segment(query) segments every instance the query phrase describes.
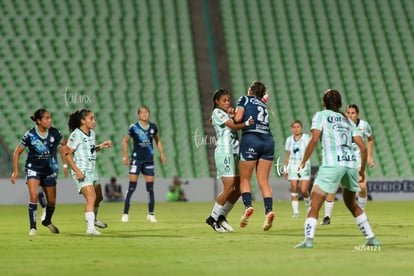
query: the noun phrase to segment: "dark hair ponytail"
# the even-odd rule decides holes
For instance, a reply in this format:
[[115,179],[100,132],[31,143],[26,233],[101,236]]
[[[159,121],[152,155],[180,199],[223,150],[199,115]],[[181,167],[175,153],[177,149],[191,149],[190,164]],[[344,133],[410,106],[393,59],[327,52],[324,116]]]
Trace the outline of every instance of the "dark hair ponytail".
[[31,116],[30,117],[32,121],[36,122],[37,125],[37,120],[41,120],[46,112],[48,112],[48,110],[43,108],[36,110],[34,114]]
[[75,129],[80,127],[81,125],[81,120],[88,116],[86,115],[92,111],[87,109],[81,109],[83,110],[78,110],[70,114],[69,117],[68,125],[70,133],[71,132],[75,130]]
[[251,83],[250,89],[255,96],[259,99],[262,100],[263,96],[265,95],[267,90],[264,84],[260,82],[256,81],[255,81]]
[[332,111],[340,113],[343,116],[348,119],[348,118],[344,113],[340,111],[340,109],[342,106],[342,100],[339,91],[332,89],[328,89],[325,93],[323,99],[326,109],[332,110]]
[[[213,95],[213,106],[211,110],[211,114],[213,112],[216,107],[217,109],[217,105],[216,101],[218,101],[222,96],[226,95],[230,95],[230,93],[227,89],[221,88],[217,90],[216,90]],[[211,122],[211,115],[209,121]]]

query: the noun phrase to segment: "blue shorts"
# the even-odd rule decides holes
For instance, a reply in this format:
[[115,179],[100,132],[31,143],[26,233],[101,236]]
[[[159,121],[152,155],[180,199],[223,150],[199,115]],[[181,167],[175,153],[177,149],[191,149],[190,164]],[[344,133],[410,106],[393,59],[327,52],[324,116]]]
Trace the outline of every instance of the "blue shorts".
[[141,162],[137,160],[131,160],[129,174],[138,175],[141,173],[146,176],[153,176],[155,175],[154,170],[154,163],[153,161],[149,161]]
[[55,172],[50,174],[37,172],[30,169],[26,169],[26,178],[27,182],[29,179],[36,179],[40,181],[40,186],[45,187],[52,187],[56,186],[57,182],[57,175]]
[[340,166],[321,166],[319,169],[314,183],[320,187],[324,192],[331,194],[336,193],[339,184],[342,184],[343,188],[347,189],[353,192],[359,192],[360,188],[358,180],[358,170],[355,168],[351,168]]
[[256,133],[246,133],[242,135],[240,146],[240,161],[254,161],[260,159],[268,160],[270,161],[274,160],[274,140],[272,136],[264,134]]

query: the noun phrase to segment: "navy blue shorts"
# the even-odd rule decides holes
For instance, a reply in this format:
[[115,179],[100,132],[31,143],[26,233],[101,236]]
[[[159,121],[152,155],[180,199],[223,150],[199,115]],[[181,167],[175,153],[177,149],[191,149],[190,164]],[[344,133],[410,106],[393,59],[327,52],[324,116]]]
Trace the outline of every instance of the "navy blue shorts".
[[51,187],[56,186],[57,182],[57,173],[47,174],[35,171],[30,169],[26,169],[26,178],[27,182],[29,179],[36,179],[40,181],[40,186],[45,187]]
[[240,146],[240,161],[252,161],[260,159],[268,160],[270,161],[274,160],[274,140],[272,136],[264,134],[256,133],[246,133],[242,135]]
[[154,176],[154,162],[152,161],[141,162],[137,160],[131,160],[129,174],[139,175],[141,173],[146,176]]

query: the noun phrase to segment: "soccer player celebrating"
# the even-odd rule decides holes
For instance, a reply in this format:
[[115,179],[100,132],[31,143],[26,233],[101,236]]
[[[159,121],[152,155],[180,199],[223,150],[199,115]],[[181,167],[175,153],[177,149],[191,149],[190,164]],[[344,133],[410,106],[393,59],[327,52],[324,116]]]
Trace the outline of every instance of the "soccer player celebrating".
[[[154,213],[155,198],[154,197],[154,163],[153,140],[154,139],[159,150],[162,164],[165,164],[165,158],[162,145],[157,126],[153,123],[149,121],[150,112],[147,106],[141,106],[138,110],[138,122],[130,126],[128,133],[124,138],[122,142],[123,154],[123,165],[130,165],[129,176],[129,185],[124,204],[124,211],[121,220],[123,222],[128,222],[129,216],[128,218],[131,197],[137,187],[138,176],[142,171],[146,184],[146,189],[148,193],[148,211],[147,220],[151,222],[157,222]],[[131,138],[133,139],[133,150],[130,159],[128,156],[128,144]]]
[[52,233],[59,233],[58,229],[51,221],[55,209],[56,201],[56,189],[57,167],[56,152],[58,148],[62,155],[62,135],[60,131],[52,126],[51,114],[45,109],[38,109],[31,118],[37,125],[28,131],[27,131],[16,148],[13,157],[13,173],[11,177],[11,183],[16,184],[18,177],[18,169],[19,157],[26,147],[28,151],[25,167],[28,191],[29,191],[29,202],[28,206],[30,227],[29,235],[37,235],[37,230],[36,223],[37,207],[39,199],[38,192],[39,186],[43,188],[47,200],[45,217],[42,220],[42,225],[49,228]]
[[85,206],[85,216],[87,223],[87,235],[100,235],[101,233],[96,230],[95,226],[102,228],[107,228],[106,224],[96,220],[99,204],[103,200],[102,189],[99,180],[98,174],[96,170],[96,153],[101,150],[112,146],[112,142],[108,140],[99,145],[95,145],[95,134],[94,130],[95,124],[95,119],[94,114],[91,110],[83,109],[74,112],[70,115],[68,125],[71,133],[67,145],[66,160],[71,169],[72,176],[77,185],[78,192],[84,196],[86,201]]
[[239,163],[240,179],[240,190],[245,209],[240,221],[240,227],[247,227],[249,217],[253,214],[254,210],[252,204],[250,180],[254,169],[256,171],[257,182],[260,188],[263,197],[265,213],[265,218],[262,230],[267,231],[272,227],[272,223],[275,215],[273,211],[273,205],[272,190],[269,183],[269,176],[274,157],[274,140],[269,128],[269,115],[267,105],[263,102],[263,98],[267,99],[266,88],[262,82],[254,81],[250,86],[246,96],[239,97],[235,117],[235,122],[247,122],[251,117],[254,121],[254,125],[249,125],[242,129],[242,136],[240,146],[240,159]]
[[303,196],[305,202],[306,210],[309,208],[309,182],[311,171],[311,165],[309,159],[305,166],[298,176],[297,168],[304,154],[307,145],[310,139],[310,135],[302,132],[302,123],[298,120],[294,120],[291,124],[292,135],[287,138],[285,145],[286,155],[283,174],[286,179],[286,176],[291,185],[291,203],[293,211],[293,217],[298,219],[299,215],[298,187],[300,183],[300,191]]
[[210,216],[206,219],[206,223],[210,225],[217,232],[233,231],[233,229],[228,223],[226,217],[240,196],[239,186],[240,180],[238,169],[238,163],[239,143],[236,131],[250,125],[254,124],[253,119],[249,119],[245,122],[236,124],[232,118],[234,115],[234,109],[230,107],[231,100],[230,93],[225,89],[220,89],[215,91],[213,98],[213,108],[211,121],[216,132],[217,139],[215,153],[215,159],[217,170],[217,178],[221,178],[223,185],[223,189],[217,198]]
[[380,242],[376,239],[368,221],[368,217],[355,201],[356,192],[360,190],[358,182],[358,171],[356,167],[356,157],[352,145],[354,141],[359,148],[361,153],[361,168],[359,172],[360,178],[363,180],[365,176],[365,167],[367,159],[367,150],[360,133],[353,122],[344,115],[340,110],[342,103],[341,96],[338,91],[329,89],[325,93],[323,99],[323,104],[325,110],[318,112],[313,116],[311,129],[312,136],[298,169],[304,168],[306,163],[320,140],[322,144],[322,153],[323,157],[322,162],[315,180],[311,194],[310,208],[305,222],[304,229],[305,238],[303,242],[295,246],[295,248],[312,248],[317,222],[318,214],[327,194],[334,193],[337,189],[340,182],[344,189],[343,195],[345,204],[354,217],[357,224],[366,239],[366,245],[371,246],[380,246]]

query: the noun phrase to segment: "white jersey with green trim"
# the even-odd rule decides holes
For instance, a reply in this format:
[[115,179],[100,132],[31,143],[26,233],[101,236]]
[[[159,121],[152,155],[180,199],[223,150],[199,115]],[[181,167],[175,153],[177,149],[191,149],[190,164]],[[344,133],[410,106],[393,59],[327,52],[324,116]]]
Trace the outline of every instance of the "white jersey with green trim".
[[[356,126],[360,132],[365,143],[366,143],[369,136],[370,138],[373,134],[372,128],[371,128],[370,124],[366,121],[358,119]],[[358,144],[353,143],[352,146],[357,156],[357,158],[360,158],[360,151],[358,146],[356,145]]]
[[316,129],[321,131],[322,157],[322,166],[342,166],[352,168],[356,168],[356,156],[352,147],[352,137],[357,136],[361,136],[361,134],[353,122],[342,114],[331,110],[325,110],[316,113],[313,118],[311,129]]
[[238,154],[239,148],[239,143],[237,135],[233,130],[225,125],[225,121],[226,122],[231,119],[226,112],[219,108],[215,108],[212,113],[212,123],[214,128],[216,132],[216,151],[219,151],[223,153],[229,153]]
[[[295,141],[294,135],[289,136],[286,140],[285,146],[285,150],[290,152],[289,161],[289,167],[294,166],[297,168],[297,165],[299,165],[304,155],[307,146],[310,140],[310,135],[306,133],[302,133],[299,139]],[[310,160],[309,160],[305,163],[310,164]]]
[[70,148],[74,150],[74,161],[79,169],[82,171],[87,170],[95,170],[96,157],[95,134],[94,130],[90,130],[89,136],[78,128],[70,134],[67,145]]

